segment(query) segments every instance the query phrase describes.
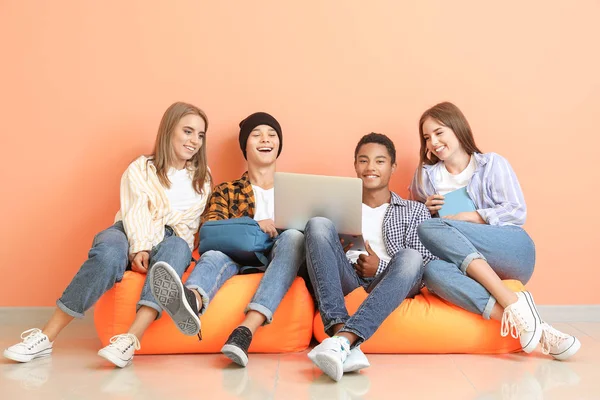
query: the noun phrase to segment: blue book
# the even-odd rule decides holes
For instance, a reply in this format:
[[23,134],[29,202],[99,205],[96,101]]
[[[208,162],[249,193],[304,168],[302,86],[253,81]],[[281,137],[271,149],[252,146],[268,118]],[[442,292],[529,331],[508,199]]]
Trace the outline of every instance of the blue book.
[[444,203],[442,207],[438,212],[439,216],[443,217],[447,215],[453,215],[460,212],[477,211],[474,203],[469,196],[465,187],[459,189],[455,190],[444,195]]

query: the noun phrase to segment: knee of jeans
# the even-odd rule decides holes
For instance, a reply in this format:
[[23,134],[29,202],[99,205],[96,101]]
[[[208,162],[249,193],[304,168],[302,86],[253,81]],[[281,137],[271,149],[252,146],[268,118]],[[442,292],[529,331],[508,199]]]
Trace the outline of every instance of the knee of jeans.
[[171,236],[163,240],[163,245],[167,247],[169,252],[175,254],[184,256],[186,260],[191,260],[191,251],[188,244],[185,240],[180,237],[176,236]]
[[90,252],[89,257],[90,258],[94,257],[98,263],[102,265],[103,268],[96,268],[94,271],[98,273],[116,272],[119,266],[123,266],[124,269],[128,262],[128,246],[126,245],[99,243],[98,245],[94,246]]
[[335,229],[335,227],[332,221],[324,217],[315,217],[310,219],[306,225],[305,231],[306,235],[322,235],[330,232]]
[[304,240],[304,234],[301,232],[295,229],[287,229],[279,235],[279,240],[283,240],[302,243]]
[[214,250],[208,250],[202,254],[198,262],[198,264],[205,262],[216,264],[224,262],[227,262],[229,258],[227,255],[220,251]]
[[401,266],[397,269],[399,272],[408,273],[416,275],[420,274],[422,269],[423,263],[423,259],[421,254],[417,251],[413,249],[403,249],[398,252],[394,257],[401,261]]
[[103,244],[107,245],[122,246],[128,246],[128,241],[127,236],[123,230],[121,221],[121,229],[114,226],[112,226],[96,234],[92,242],[92,247],[94,247]]

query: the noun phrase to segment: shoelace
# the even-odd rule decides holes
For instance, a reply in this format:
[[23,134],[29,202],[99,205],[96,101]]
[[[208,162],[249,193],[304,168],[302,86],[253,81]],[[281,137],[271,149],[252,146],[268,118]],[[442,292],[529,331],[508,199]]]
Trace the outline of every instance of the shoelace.
[[21,333],[22,345],[24,346],[29,350],[31,350],[46,339],[45,335],[44,335],[40,329],[36,328],[32,328]]
[[134,345],[135,350],[139,350],[141,348],[140,343],[137,337],[132,334],[128,333],[126,334],[122,334],[114,336],[110,339],[110,343],[116,348],[123,353],[125,352],[130,345]]
[[25,331],[21,333],[21,338],[25,344],[27,344],[35,340],[42,332],[40,329],[36,328],[32,328]]
[[552,347],[558,347],[561,341],[569,338],[569,335],[563,333],[557,330],[544,322],[543,329],[541,339],[542,352],[547,355]]
[[506,337],[510,333],[511,336],[516,339],[520,337],[520,332],[525,329],[526,324],[522,316],[508,305],[503,313],[501,325],[501,336]]

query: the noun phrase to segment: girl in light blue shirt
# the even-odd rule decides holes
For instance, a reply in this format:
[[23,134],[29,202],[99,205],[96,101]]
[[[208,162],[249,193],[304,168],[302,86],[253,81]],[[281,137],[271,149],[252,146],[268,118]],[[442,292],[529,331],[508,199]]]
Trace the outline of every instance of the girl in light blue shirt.
[[506,159],[495,153],[482,153],[477,146],[468,122],[460,110],[453,103],[445,102],[436,105],[423,113],[419,123],[420,143],[420,162],[410,188],[412,198],[424,203],[434,217],[445,205],[445,194],[464,189],[475,207],[450,215],[424,221],[418,228],[419,239],[439,260],[432,260],[425,269],[424,280],[429,290],[444,299],[466,310],[480,314],[486,319],[492,318],[501,321],[501,335],[519,338],[524,352],[531,353],[541,342],[543,352],[559,360],[568,359],[580,349],[580,342],[573,336],[560,332],[541,320],[531,295],[528,291],[512,292],[501,281],[513,278],[527,284],[533,272],[535,261],[535,245],[522,226],[526,221],[527,210],[521,187],[514,171]]

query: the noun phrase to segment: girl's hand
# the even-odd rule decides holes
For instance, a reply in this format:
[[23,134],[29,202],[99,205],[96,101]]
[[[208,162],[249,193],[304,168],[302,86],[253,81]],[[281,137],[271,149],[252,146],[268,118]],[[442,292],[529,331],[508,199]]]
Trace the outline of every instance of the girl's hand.
[[132,270],[135,272],[143,273],[147,273],[148,269],[149,257],[149,253],[146,251],[141,251],[134,254],[130,254],[129,258],[130,258]]
[[486,224],[486,223],[478,212],[474,211],[470,211],[472,212],[461,212],[457,214],[453,215],[449,215],[444,217],[442,217],[447,219],[464,221],[473,223]]
[[444,203],[444,195],[434,194],[432,195],[427,197],[425,204],[429,211],[430,211],[431,215],[435,215],[442,207]]
[[275,229],[274,221],[271,219],[264,219],[266,220],[257,221],[261,230],[267,234],[272,238],[275,238],[278,234],[276,227]]

